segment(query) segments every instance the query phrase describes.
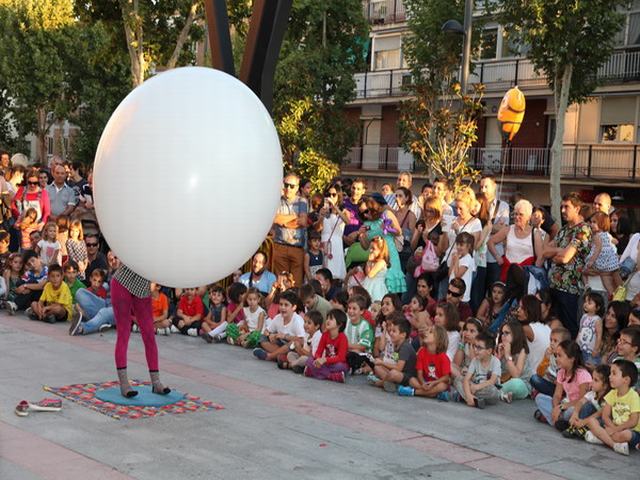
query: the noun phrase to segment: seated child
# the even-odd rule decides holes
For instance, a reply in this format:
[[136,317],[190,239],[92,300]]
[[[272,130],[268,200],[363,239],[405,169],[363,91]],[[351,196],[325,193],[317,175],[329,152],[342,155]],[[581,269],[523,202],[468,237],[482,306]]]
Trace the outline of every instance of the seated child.
[[225,337],[217,337],[225,334],[227,325],[226,318],[227,312],[225,304],[225,296],[224,289],[220,286],[213,284],[208,287],[209,303],[209,310],[207,314],[203,319],[201,327],[202,332],[201,337],[208,343],[214,342],[216,338],[220,339]]
[[472,317],[465,320],[462,335],[461,342],[459,342],[457,351],[451,364],[452,377],[465,376],[469,365],[475,356],[474,344],[478,334],[484,331],[482,321],[474,317]]
[[228,337],[235,341],[240,335],[240,327],[244,325],[245,320],[244,313],[244,307],[247,291],[247,287],[243,284],[239,282],[234,282],[227,288],[227,299],[226,312],[227,310],[226,321],[227,324],[224,332],[213,337],[214,342],[218,343],[225,340]]
[[104,285],[106,278],[106,272],[99,268],[95,268],[92,272],[89,279],[89,287],[86,289],[98,297],[105,299],[107,298],[107,292]]
[[433,283],[432,276],[428,273],[424,273],[416,279],[416,294],[426,300],[426,310],[430,317],[435,317],[435,310],[437,305],[437,301],[431,296],[431,292],[433,287]]
[[300,287],[299,294],[300,298],[307,311],[315,310],[321,313],[324,319],[329,311],[332,309],[331,303],[321,296],[317,294],[313,286],[309,284],[306,284]]
[[176,315],[172,323],[182,335],[199,336],[199,330],[202,324],[202,319],[204,311],[204,306],[200,297],[196,293],[196,288],[185,288],[180,298],[177,310]]
[[[21,284],[16,287],[16,293],[15,302],[19,310],[28,309],[32,302],[38,301],[48,280],[48,267],[43,265],[38,255],[33,250],[25,253],[23,259],[25,270],[21,280]],[[33,312],[27,311],[28,314]]]
[[76,303],[75,298],[77,291],[82,288],[86,288],[85,284],[78,278],[79,271],[78,266],[76,262],[72,260],[68,260],[64,265],[63,269],[64,271],[64,278],[65,282],[69,288],[72,295],[72,299],[74,304]]
[[3,273],[5,284],[7,288],[6,299],[2,304],[3,308],[7,309],[10,315],[14,315],[18,308],[15,302],[16,296],[16,289],[22,280],[21,279],[23,272],[23,259],[21,254],[17,253],[12,253],[9,257],[6,268]]
[[577,405],[579,405],[588,390],[592,380],[591,376],[584,366],[582,353],[578,344],[572,341],[564,341],[558,345],[555,356],[559,368],[553,397],[539,393],[534,400],[538,409],[533,416],[540,420],[544,418],[551,425],[562,431],[566,430],[569,426],[568,421]]
[[457,308],[451,303],[441,303],[436,308],[436,314],[433,320],[434,325],[442,326],[447,331],[448,337],[448,345],[447,354],[451,362],[454,360],[460,340],[459,328],[460,318]]
[[327,315],[325,322],[325,330],[321,337],[315,354],[307,360],[307,364],[304,372],[305,376],[320,379],[325,379],[340,383],[345,383],[345,373],[348,369],[346,358],[348,346],[348,341],[346,336],[343,332],[347,322],[347,316],[342,310],[336,309],[332,309]]
[[48,273],[48,281],[45,285],[40,300],[31,304],[32,313],[31,318],[52,323],[59,321],[70,320],[72,315],[72,299],[70,290],[63,280],[63,276],[62,267],[56,264],[49,266]]
[[[614,360],[622,359],[630,361],[635,364],[636,368],[640,370],[640,328],[636,327],[628,327],[620,331],[620,335],[617,344],[617,350],[618,356]],[[631,386],[637,391],[640,392],[640,380]]]
[[605,404],[601,413],[601,418],[590,417],[587,423],[589,430],[585,435],[585,440],[592,444],[604,443],[618,453],[625,455],[629,455],[629,448],[637,448],[640,443],[640,396],[632,387],[638,381],[638,371],[634,364],[627,360],[616,360],[611,367],[610,384],[612,389],[605,397]]
[[410,337],[412,341],[412,344],[416,350],[420,348],[420,338],[417,331],[425,330],[432,325],[431,319],[427,311],[427,299],[418,295],[414,295],[409,304],[404,307],[403,311],[412,328]]
[[448,338],[446,330],[440,326],[433,326],[421,335],[422,345],[417,354],[416,368],[417,376],[410,379],[409,386],[400,386],[397,393],[402,396],[421,396],[448,401],[448,392],[451,376],[451,363],[446,353],[448,344]]
[[[156,333],[160,333],[164,335],[169,335],[171,332],[171,320],[168,315],[169,309],[169,302],[167,296],[161,292],[161,285],[151,281],[150,288],[151,292],[152,312],[154,323],[154,328]],[[92,277],[94,272],[92,272]]]
[[347,361],[353,375],[360,370],[367,357],[367,353],[371,353],[374,341],[374,331],[371,325],[364,319],[363,314],[366,308],[366,298],[360,295],[355,295],[349,298],[347,312],[348,321],[345,330],[345,334],[349,342]]
[[285,369],[290,368],[297,374],[303,373],[306,364],[309,358],[314,358],[318,348],[322,334],[321,329],[323,322],[323,315],[319,312],[315,310],[307,311],[304,317],[304,321],[305,337],[303,341],[295,338],[290,347],[291,351],[283,358],[282,354],[278,358],[278,367]]
[[591,388],[580,401],[576,406],[569,420],[570,426],[561,433],[566,438],[583,438],[587,431],[586,424],[591,416],[599,417],[600,412],[605,403],[605,397],[611,389],[609,382],[610,370],[609,365],[601,364],[595,368],[592,374],[592,379]]
[[246,293],[245,300],[246,305],[243,309],[244,322],[239,325],[239,336],[234,340],[233,336],[229,334],[227,328],[227,339],[228,343],[232,344],[240,345],[245,348],[254,348],[258,345],[260,338],[265,326],[266,313],[260,304],[262,300],[262,296],[258,290],[254,288],[249,288]]
[[545,351],[543,358],[538,366],[536,374],[532,375],[530,381],[532,388],[538,392],[549,396],[553,396],[555,389],[557,374],[556,351],[559,344],[565,341],[571,340],[571,335],[569,331],[563,327],[552,329],[550,336],[550,342],[549,346]]
[[456,391],[467,404],[469,406],[482,409],[488,404],[496,404],[500,398],[500,392],[498,388],[502,371],[500,361],[493,354],[495,347],[495,341],[494,337],[486,333],[480,333],[476,338],[473,347],[476,357],[472,360],[464,377],[456,377],[454,383]]
[[394,355],[394,348],[389,335],[387,328],[392,318],[396,317],[405,318],[400,311],[402,307],[398,296],[394,294],[388,294],[383,297],[380,313],[376,316],[375,338],[373,352],[374,357],[383,359],[386,363],[392,363],[396,361]]
[[253,355],[262,360],[276,361],[279,354],[285,354],[289,352],[291,342],[297,339],[304,341],[305,332],[304,329],[304,319],[296,312],[300,302],[299,297],[291,290],[286,290],[279,296],[279,306],[280,312],[268,325],[264,335],[260,338],[260,347],[253,350]]
[[383,389],[388,392],[397,392],[399,386],[408,386],[411,378],[416,377],[416,353],[409,338],[411,327],[407,320],[395,317],[392,321],[388,322],[387,327],[394,349],[395,355],[397,359],[395,363],[386,363],[380,358],[374,360],[374,373],[378,380],[372,384]]

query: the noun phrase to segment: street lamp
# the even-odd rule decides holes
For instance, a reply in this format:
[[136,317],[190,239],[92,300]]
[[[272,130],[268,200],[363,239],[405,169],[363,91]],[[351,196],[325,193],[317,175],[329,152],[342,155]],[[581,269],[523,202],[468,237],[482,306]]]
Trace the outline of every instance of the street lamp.
[[464,26],[460,24],[457,20],[449,20],[444,23],[442,27],[443,32],[460,34],[464,35],[461,81],[460,80],[462,93],[466,92],[469,75],[470,65],[472,26],[472,17],[474,4],[474,0],[465,0],[464,19]]

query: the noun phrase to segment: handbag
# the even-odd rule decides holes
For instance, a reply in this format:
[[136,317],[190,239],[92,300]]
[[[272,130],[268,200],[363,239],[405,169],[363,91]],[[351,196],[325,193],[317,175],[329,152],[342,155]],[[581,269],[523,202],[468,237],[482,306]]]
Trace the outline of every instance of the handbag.
[[334,257],[333,256],[331,246],[331,239],[335,231],[338,224],[341,220],[342,219],[338,216],[334,225],[331,231],[330,235],[328,239],[325,243],[323,251],[324,257],[325,259],[330,260]]
[[428,241],[423,251],[421,261],[419,265],[415,267],[414,274],[414,278],[418,278],[422,273],[429,272],[434,272],[438,270],[439,266],[439,260],[436,254],[435,249],[432,242]]

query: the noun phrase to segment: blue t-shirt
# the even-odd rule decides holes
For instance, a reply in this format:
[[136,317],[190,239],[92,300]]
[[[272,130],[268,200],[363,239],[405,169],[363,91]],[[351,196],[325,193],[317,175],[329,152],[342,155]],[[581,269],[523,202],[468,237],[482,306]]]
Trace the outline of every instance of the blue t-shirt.
[[252,287],[257,289],[264,294],[268,294],[270,291],[277,278],[275,274],[269,271],[265,270],[258,281],[251,281],[251,272],[247,272],[240,276],[239,282],[243,284],[248,288]]

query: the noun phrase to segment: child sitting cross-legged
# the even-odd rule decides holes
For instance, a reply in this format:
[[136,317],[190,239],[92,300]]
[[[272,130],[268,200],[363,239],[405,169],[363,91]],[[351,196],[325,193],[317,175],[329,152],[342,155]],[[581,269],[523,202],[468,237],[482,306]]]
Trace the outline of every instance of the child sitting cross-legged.
[[563,327],[552,329],[550,336],[550,343],[545,352],[543,358],[538,366],[536,374],[532,375],[530,382],[533,389],[540,393],[547,395],[551,397],[554,393],[558,367],[557,366],[555,354],[559,344],[566,340],[571,340],[571,335],[569,331]]
[[475,407],[482,409],[488,404],[496,404],[500,398],[500,392],[497,386],[499,384],[501,375],[501,365],[499,360],[493,354],[495,347],[495,338],[487,333],[481,332],[476,337],[473,344],[473,348],[475,353],[474,357],[470,364],[464,377],[456,377],[454,384],[456,391],[468,406]]
[[196,288],[184,288],[179,301],[176,315],[172,322],[179,332],[185,335],[198,336],[202,321],[204,310],[204,306],[201,299],[196,293]]
[[171,320],[168,315],[169,307],[169,302],[167,296],[161,292],[161,286],[153,281],[150,285],[151,294],[152,312],[154,323],[154,331],[158,334],[169,335],[171,332]]
[[304,320],[297,312],[298,306],[302,303],[294,291],[290,290],[286,290],[279,297],[279,309],[280,313],[274,317],[267,327],[265,333],[260,339],[260,347],[253,349],[253,355],[262,360],[276,361],[279,354],[285,354],[290,351],[290,346],[291,342],[297,339],[304,340]]
[[212,343],[217,336],[224,334],[227,325],[226,318],[227,311],[225,304],[225,293],[223,287],[213,284],[208,287],[209,303],[209,310],[207,314],[203,319],[201,327],[202,332],[201,337],[208,343]]
[[421,335],[421,341],[422,345],[418,351],[416,365],[417,376],[410,379],[409,386],[400,386],[397,393],[402,396],[421,396],[448,401],[448,393],[451,377],[451,363],[446,353],[448,344],[447,330],[440,326],[433,326],[425,330]]
[[484,331],[484,325],[480,319],[474,317],[470,317],[464,322],[464,326],[462,331],[461,340],[458,345],[457,351],[451,364],[451,372],[453,377],[464,377],[471,362],[475,357],[475,351],[474,347],[477,336]]
[[378,387],[384,388],[386,392],[397,392],[399,386],[408,386],[411,379],[417,376],[416,369],[416,353],[412,345],[409,337],[411,330],[411,326],[408,321],[400,316],[393,314],[387,322],[387,328],[392,343],[394,347],[395,355],[397,359],[395,363],[387,363],[380,359],[375,359],[374,364],[374,373],[377,379],[373,384]]
[[343,332],[347,322],[347,316],[341,309],[333,309],[327,315],[324,326],[325,330],[321,337],[315,354],[307,360],[306,368],[304,370],[305,376],[320,379],[324,379],[341,383],[345,383],[345,373],[348,369],[346,358],[348,346],[348,341],[346,336]]
[[304,314],[304,323],[305,335],[304,340],[294,339],[290,346],[290,352],[285,355],[278,356],[278,367],[283,369],[290,368],[296,373],[303,373],[306,364],[309,358],[314,358],[318,348],[322,334],[323,315],[319,311],[311,310]]
[[246,305],[243,309],[244,318],[244,322],[238,325],[240,335],[234,340],[229,334],[227,338],[228,343],[232,344],[240,345],[245,348],[255,348],[259,342],[261,334],[264,328],[266,313],[260,304],[262,300],[260,292],[255,288],[249,288],[246,293],[245,300]]
[[63,274],[62,267],[56,264],[52,264],[48,270],[48,280],[43,290],[40,300],[31,304],[32,314],[32,318],[50,323],[55,323],[58,321],[70,320],[72,315],[72,298],[70,290],[63,280]]
[[349,342],[347,361],[352,374],[360,373],[364,363],[371,360],[370,355],[374,342],[374,331],[370,323],[364,319],[363,315],[366,308],[366,298],[360,295],[354,295],[349,298],[347,312],[348,321],[345,330],[345,334]]
[[605,397],[605,404],[601,413],[601,418],[590,417],[587,426],[590,430],[585,435],[585,441],[594,444],[604,443],[618,453],[625,455],[629,455],[629,448],[637,448],[640,443],[640,396],[632,387],[637,382],[638,370],[632,362],[627,360],[616,360],[611,367],[611,373],[609,379],[612,390]]
[[540,421],[543,417],[551,425],[562,431],[566,430],[569,426],[569,420],[574,410],[586,393],[592,380],[591,376],[584,366],[581,349],[578,344],[572,341],[563,341],[556,349],[556,361],[559,368],[553,397],[539,393],[534,400],[538,409],[533,416]]
[[587,430],[586,425],[591,416],[599,417],[601,410],[605,403],[604,399],[611,389],[609,382],[610,370],[610,365],[602,364],[595,368],[592,374],[591,388],[580,401],[576,406],[569,420],[570,426],[561,433],[566,438],[583,438]]

